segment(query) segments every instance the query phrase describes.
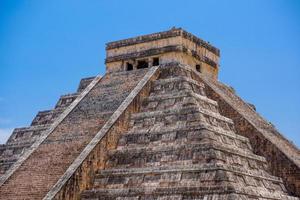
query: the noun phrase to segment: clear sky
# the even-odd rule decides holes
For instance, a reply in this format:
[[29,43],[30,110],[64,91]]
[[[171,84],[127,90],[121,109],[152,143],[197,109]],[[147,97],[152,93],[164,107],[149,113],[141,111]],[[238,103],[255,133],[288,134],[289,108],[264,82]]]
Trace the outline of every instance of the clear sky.
[[274,124],[288,139],[300,146],[300,0],[209,0],[205,1],[153,0],[149,1],[133,0],[124,1],[120,0],[103,1],[99,0],[6,0],[0,0],[0,143],[4,143],[14,127],[28,126],[38,111],[50,109],[54,106],[60,95],[74,92],[81,78],[105,73],[104,63],[106,42],[170,29],[172,26],[181,27],[209,42],[221,49],[221,61],[220,80],[234,87],[238,94],[247,101],[255,104],[259,113]]

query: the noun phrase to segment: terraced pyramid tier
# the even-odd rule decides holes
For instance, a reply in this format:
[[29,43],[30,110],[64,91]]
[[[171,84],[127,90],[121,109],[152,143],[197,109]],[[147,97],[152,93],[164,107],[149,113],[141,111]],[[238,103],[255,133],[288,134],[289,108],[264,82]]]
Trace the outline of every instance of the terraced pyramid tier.
[[6,143],[0,145],[0,176],[5,174],[9,168],[11,168],[13,165],[22,155],[25,152],[31,147],[34,142],[40,138],[43,132],[50,128],[50,127],[54,122],[78,96],[91,82],[95,77],[88,77],[90,78],[85,78],[81,80],[76,92],[71,94],[62,95],[59,99],[53,110],[47,110],[38,112],[34,119],[29,127],[16,128]]
[[166,67],[161,70],[160,77],[152,83],[150,95],[144,99],[139,112],[132,115],[129,130],[121,135],[116,149],[110,151],[105,169],[98,171],[94,181],[93,188],[82,193],[81,198],[85,200],[99,199],[112,200],[118,200],[122,199],[131,200],[175,200],[244,199],[299,199],[289,196],[281,179],[270,175],[267,163],[265,158],[254,154],[248,139],[237,134],[232,120],[220,115],[217,103],[206,96],[204,90],[204,84],[194,80],[190,72],[179,67]]

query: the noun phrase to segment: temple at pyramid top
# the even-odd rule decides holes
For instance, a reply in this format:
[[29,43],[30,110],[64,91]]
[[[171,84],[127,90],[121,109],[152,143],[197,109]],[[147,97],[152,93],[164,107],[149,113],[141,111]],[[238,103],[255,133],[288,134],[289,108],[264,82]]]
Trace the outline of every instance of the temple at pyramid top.
[[217,80],[218,75],[220,50],[210,44],[180,28],[172,28],[171,30],[136,37],[107,43],[106,48],[106,68],[107,72],[111,72],[131,70],[150,67],[172,62],[177,62],[191,66],[192,66],[198,71]]

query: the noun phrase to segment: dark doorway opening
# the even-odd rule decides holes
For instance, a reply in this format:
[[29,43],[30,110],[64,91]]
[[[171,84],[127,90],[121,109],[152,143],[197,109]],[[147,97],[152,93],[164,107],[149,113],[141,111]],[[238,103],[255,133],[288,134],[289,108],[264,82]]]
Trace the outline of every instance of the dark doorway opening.
[[129,63],[127,63],[126,66],[126,70],[129,71],[133,70],[133,65]]
[[201,67],[202,66],[197,64],[196,66],[196,70],[201,73],[202,72]]
[[155,66],[158,66],[159,64],[159,58],[158,57],[154,57],[153,60],[153,64],[151,65]]
[[138,60],[137,69],[148,68],[148,62],[145,60],[140,60],[139,62]]

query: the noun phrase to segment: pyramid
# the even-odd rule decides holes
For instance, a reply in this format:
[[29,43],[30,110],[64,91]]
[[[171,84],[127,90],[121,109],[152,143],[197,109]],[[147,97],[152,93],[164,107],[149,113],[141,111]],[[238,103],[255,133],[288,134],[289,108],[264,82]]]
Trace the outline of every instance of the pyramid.
[[4,175],[5,173],[19,158],[41,135],[42,132],[50,128],[51,124],[59,117],[66,108],[70,105],[95,77],[88,77],[90,78],[85,78],[81,80],[76,93],[63,95],[61,96],[53,110],[47,110],[39,112],[33,120],[30,126],[21,128],[16,128],[11,135],[5,145],[0,146],[1,150],[0,163],[0,175]]
[[83,79],[76,93],[62,96],[53,110],[39,112],[30,127],[15,129],[7,143],[1,147],[0,168],[2,174],[0,178],[0,199],[29,199],[136,200],[194,200],[249,199],[253,200],[270,199],[285,199],[296,200],[300,195],[300,151],[286,139],[268,122],[257,113],[254,106],[240,99],[233,89],[217,80],[218,76],[220,51],[208,43],[182,29],[174,28],[166,31],[113,42],[107,44],[106,75]]

